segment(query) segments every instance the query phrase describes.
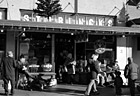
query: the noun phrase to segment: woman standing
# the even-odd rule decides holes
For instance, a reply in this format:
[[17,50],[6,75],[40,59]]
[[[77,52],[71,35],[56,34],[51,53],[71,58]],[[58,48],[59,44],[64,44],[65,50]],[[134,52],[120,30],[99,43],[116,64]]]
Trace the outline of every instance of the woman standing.
[[89,63],[91,64],[89,64],[90,70],[90,78],[91,76],[90,80],[91,78],[90,82],[87,87],[85,94],[85,96],[89,96],[91,91],[93,85],[93,94],[94,94],[98,95],[99,93],[97,89],[96,80],[97,80],[97,76],[100,71],[99,63],[101,63],[97,60],[99,56],[99,54],[95,53],[91,55],[91,58]]

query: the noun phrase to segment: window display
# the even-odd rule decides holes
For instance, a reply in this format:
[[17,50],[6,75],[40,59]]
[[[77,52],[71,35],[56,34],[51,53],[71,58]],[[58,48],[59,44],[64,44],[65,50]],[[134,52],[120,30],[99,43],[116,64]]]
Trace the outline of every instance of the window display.
[[[20,46],[20,54],[22,54],[26,55],[26,56],[28,60],[30,65],[39,65],[39,68],[38,66],[34,66],[32,67],[37,67],[36,70],[37,71],[42,71],[40,72],[44,71],[44,65],[45,67],[46,63],[49,63],[51,66],[51,37],[50,33],[48,38],[48,34],[44,33],[31,33],[27,32],[29,33],[25,33],[26,35],[25,37],[21,37]],[[30,70],[32,70],[31,67]]]

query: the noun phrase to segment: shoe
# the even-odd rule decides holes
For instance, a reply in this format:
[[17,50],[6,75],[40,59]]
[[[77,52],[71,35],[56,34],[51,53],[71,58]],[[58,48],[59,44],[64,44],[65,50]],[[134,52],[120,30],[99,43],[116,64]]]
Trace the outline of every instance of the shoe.
[[96,91],[91,94],[95,95],[97,95],[101,94],[97,91]]
[[104,85],[100,85],[102,87],[106,87]]

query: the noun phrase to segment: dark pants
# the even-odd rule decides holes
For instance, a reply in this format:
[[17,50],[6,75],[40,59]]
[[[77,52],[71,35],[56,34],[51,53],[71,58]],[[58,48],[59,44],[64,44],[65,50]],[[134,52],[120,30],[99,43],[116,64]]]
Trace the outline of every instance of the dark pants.
[[68,74],[68,83],[71,84],[75,83],[74,76],[74,74]]
[[4,84],[5,93],[8,94],[9,93],[8,86],[9,80],[11,84],[11,93],[13,94],[14,93],[15,85],[15,76],[10,76],[12,77],[5,77],[3,78]]
[[64,83],[68,83],[67,79],[68,80],[67,78],[68,76],[67,72],[63,72],[62,75],[62,82]]
[[118,87],[116,87],[116,95],[121,95],[122,94],[122,90],[120,86]]
[[133,80],[129,78],[128,81],[129,86],[130,90],[130,92],[131,96],[135,96],[135,81],[137,80]]

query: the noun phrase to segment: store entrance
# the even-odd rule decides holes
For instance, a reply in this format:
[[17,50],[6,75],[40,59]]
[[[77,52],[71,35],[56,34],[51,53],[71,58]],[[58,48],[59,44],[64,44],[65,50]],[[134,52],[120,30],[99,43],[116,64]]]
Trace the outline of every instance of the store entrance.
[[71,53],[74,59],[74,36],[69,34],[56,34],[55,37],[55,67],[56,77],[58,77],[59,73],[58,73],[60,66],[62,66],[63,65],[68,54]]

